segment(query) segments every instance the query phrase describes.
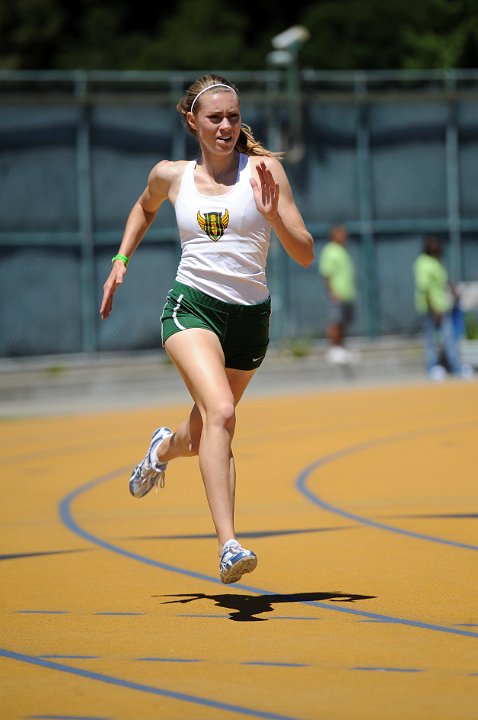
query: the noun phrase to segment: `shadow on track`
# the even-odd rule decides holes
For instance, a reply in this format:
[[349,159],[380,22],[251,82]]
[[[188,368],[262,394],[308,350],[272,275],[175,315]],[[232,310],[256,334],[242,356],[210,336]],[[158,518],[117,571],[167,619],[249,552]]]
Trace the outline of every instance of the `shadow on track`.
[[344,602],[352,603],[361,600],[372,599],[376,596],[369,596],[336,592],[306,592],[304,593],[280,594],[248,595],[227,593],[221,594],[209,594],[199,593],[168,595],[157,595],[152,597],[166,598],[173,597],[178,599],[165,601],[161,604],[185,604],[196,601],[211,600],[215,606],[230,610],[229,619],[233,621],[246,622],[263,621],[268,619],[257,617],[257,615],[274,612],[274,605],[289,603],[311,603],[319,601]]

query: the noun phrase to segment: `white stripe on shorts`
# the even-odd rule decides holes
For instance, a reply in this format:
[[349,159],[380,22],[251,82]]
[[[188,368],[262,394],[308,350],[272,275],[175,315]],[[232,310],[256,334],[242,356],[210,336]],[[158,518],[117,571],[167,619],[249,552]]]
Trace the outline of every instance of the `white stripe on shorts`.
[[183,294],[180,294],[176,305],[174,308],[173,313],[173,318],[174,322],[178,328],[179,327],[182,330],[187,329],[183,326],[182,326],[177,318],[177,311],[179,310],[181,303],[182,298],[183,300]]

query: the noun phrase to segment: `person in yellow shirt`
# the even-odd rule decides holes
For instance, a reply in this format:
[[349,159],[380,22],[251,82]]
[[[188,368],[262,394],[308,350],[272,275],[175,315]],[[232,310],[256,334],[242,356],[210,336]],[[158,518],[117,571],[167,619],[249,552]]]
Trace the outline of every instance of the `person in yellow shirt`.
[[331,228],[328,241],[322,250],[319,257],[319,273],[324,278],[329,305],[329,313],[327,331],[330,346],[326,357],[330,362],[340,364],[347,364],[358,359],[358,354],[350,352],[345,346],[345,341],[348,327],[353,319],[356,294],[355,267],[352,259],[346,247],[349,237],[347,228],[342,225],[336,225]]
[[430,235],[425,238],[423,250],[416,259],[413,266],[413,270],[415,282],[415,307],[422,320],[424,340],[426,372],[433,380],[440,380],[445,378],[448,372],[453,375],[466,376],[468,370],[461,365],[457,343],[453,328],[452,311],[453,301],[447,271],[441,260],[442,250],[441,243],[438,237],[434,235]]

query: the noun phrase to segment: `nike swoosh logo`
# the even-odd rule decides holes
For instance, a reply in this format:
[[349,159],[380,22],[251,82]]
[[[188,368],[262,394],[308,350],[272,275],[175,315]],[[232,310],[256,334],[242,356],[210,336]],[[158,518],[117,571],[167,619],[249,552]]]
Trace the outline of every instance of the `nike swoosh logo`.
[[252,361],[255,362],[263,358],[265,356],[260,356],[256,358],[255,359],[253,356]]

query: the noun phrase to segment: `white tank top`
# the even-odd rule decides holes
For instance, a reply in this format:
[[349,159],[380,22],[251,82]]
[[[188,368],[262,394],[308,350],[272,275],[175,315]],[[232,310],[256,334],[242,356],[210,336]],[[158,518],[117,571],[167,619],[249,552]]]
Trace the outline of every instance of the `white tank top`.
[[234,187],[225,194],[217,196],[201,195],[196,188],[194,178],[195,160],[186,164],[175,206],[175,210],[182,251],[176,279],[180,282],[225,302],[250,305],[264,301],[269,295],[266,280],[265,269],[270,240],[270,225],[257,210],[250,184],[251,171],[248,156],[241,154],[239,159],[238,174]]

